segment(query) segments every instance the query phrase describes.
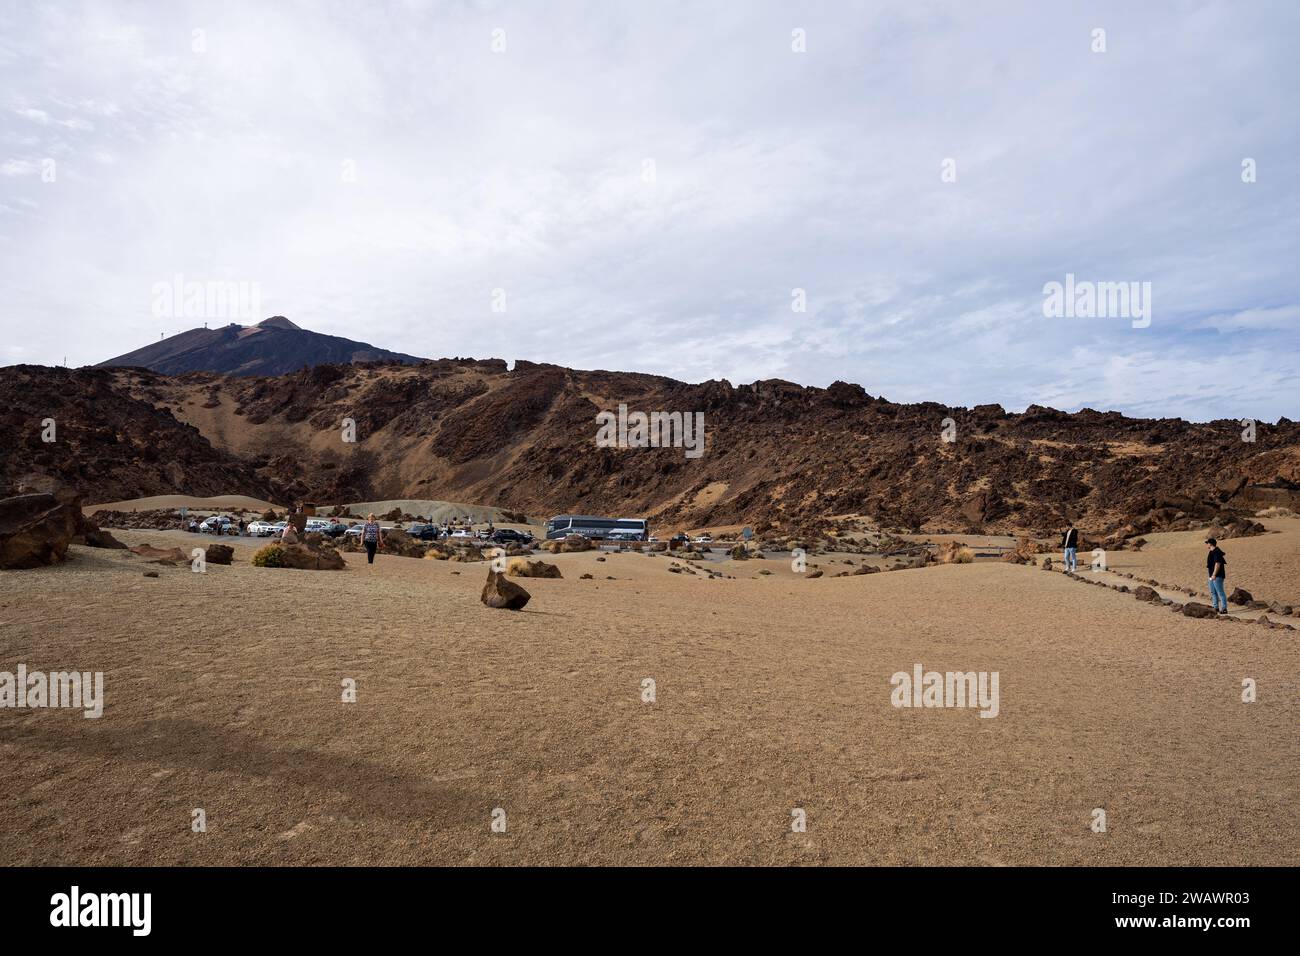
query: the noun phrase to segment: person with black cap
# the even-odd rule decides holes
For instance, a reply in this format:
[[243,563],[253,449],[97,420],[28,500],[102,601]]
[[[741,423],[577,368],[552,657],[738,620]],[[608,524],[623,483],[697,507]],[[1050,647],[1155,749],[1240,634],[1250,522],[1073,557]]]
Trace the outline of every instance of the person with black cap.
[[1064,534],[1062,540],[1064,570],[1068,572],[1077,571],[1078,530],[1071,524]]
[[1208,549],[1207,558],[1207,565],[1208,581],[1212,602],[1215,610],[1222,614],[1228,614],[1227,599],[1224,584],[1226,577],[1226,556],[1222,550],[1218,548],[1217,540],[1212,537],[1205,540]]

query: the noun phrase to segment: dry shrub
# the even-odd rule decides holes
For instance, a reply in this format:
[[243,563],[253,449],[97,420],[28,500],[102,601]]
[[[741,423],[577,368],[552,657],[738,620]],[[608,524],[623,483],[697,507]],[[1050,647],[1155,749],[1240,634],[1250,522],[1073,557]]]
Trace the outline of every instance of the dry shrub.
[[558,566],[541,561],[532,561],[522,558],[511,558],[508,563],[506,571],[507,575],[514,577],[547,578],[561,578],[562,575]]
[[1279,506],[1272,506],[1256,513],[1255,517],[1260,518],[1285,518],[1296,517],[1296,513],[1291,509]]
[[973,563],[975,553],[961,542],[946,542],[941,546],[938,558],[939,563],[946,564],[958,564]]
[[283,550],[281,546],[273,543],[265,546],[257,551],[252,558],[252,565],[259,567],[284,567]]

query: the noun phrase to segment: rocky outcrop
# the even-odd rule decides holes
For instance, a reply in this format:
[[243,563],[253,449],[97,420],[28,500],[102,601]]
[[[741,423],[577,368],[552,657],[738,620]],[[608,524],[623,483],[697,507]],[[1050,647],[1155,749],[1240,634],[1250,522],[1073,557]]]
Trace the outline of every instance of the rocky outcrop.
[[[889,402],[843,382],[824,390],[774,380],[739,386],[717,381],[696,385],[635,373],[572,370],[520,361],[512,371],[496,360],[445,359],[414,365],[325,365],[266,378],[227,377],[200,372],[170,377],[141,369],[0,368],[0,434],[19,436],[0,449],[0,480],[20,481],[31,474],[57,476],[95,500],[107,501],[160,493],[247,494],[268,500],[334,502],[418,498],[487,501],[534,516],[563,512],[652,517],[658,531],[689,527],[752,526],[758,535],[822,537],[834,524],[851,533],[860,524],[894,530],[1056,533],[1072,521],[1109,549],[1152,532],[1220,527],[1224,538],[1260,530],[1238,503],[1257,485],[1288,491],[1296,484],[1300,426],[1291,421],[1259,424],[1255,442],[1242,442],[1237,423],[1134,419],[1087,409],[1071,414],[1036,406],[1016,415],[992,406],[969,409]],[[707,454],[690,460],[676,447],[633,449],[592,448],[593,416],[632,396],[640,408],[698,410],[706,415]],[[356,444],[318,442],[322,430],[336,430],[344,417],[357,423]],[[944,445],[936,439],[946,417],[956,422],[956,441]],[[57,424],[57,440],[42,442],[40,423],[48,416]]]
[[1186,616],[1196,618],[1214,618],[1218,617],[1218,613],[1212,607],[1196,602],[1188,602],[1181,608],[1181,613]]
[[1206,537],[1212,537],[1218,540],[1260,535],[1267,533],[1266,528],[1261,524],[1244,517],[1229,516],[1216,519],[1206,532]]
[[253,565],[261,567],[291,568],[301,570],[340,570],[346,567],[343,555],[318,533],[307,533],[298,543],[273,542],[260,549],[253,557]]
[[27,569],[61,562],[78,530],[79,512],[74,503],[62,500],[50,493],[34,493],[0,499],[0,569]]
[[138,511],[121,511],[100,509],[95,511],[88,519],[102,528],[168,530],[188,530],[177,509],[153,509]]
[[160,494],[216,495],[237,492],[264,499],[273,497],[273,484],[246,461],[217,447],[194,427],[178,420],[172,409],[136,385],[136,375],[126,371],[11,366],[0,369],[0,462],[0,485],[23,482],[39,492],[67,488],[93,503]]

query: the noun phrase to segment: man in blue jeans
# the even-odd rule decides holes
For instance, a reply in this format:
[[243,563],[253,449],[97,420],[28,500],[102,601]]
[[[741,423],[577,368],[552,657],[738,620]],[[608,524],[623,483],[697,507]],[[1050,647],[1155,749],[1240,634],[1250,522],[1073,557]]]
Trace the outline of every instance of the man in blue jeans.
[[1228,614],[1227,600],[1224,585],[1226,577],[1226,555],[1219,549],[1215,538],[1210,538],[1205,541],[1208,549],[1207,562],[1208,581],[1212,602],[1215,610],[1222,614]]
[[1077,563],[1078,531],[1072,524],[1063,535],[1062,545],[1064,553],[1063,563],[1065,571],[1077,571]]

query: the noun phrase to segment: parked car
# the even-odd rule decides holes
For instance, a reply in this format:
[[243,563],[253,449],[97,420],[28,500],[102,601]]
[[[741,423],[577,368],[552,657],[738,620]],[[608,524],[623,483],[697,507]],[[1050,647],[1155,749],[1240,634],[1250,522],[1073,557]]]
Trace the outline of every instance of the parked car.
[[414,523],[407,528],[406,532],[416,539],[424,541],[436,541],[440,536],[439,528],[436,525],[424,523]]
[[347,526],[340,522],[336,521],[332,521],[323,533],[329,537],[333,538],[337,538],[343,535],[347,530]]
[[461,528],[459,529],[453,530],[449,537],[453,539],[461,539],[459,540],[473,539],[477,537],[475,533],[468,529]]
[[673,534],[669,541],[669,547],[675,549],[679,548],[689,543],[690,543],[690,538],[684,533]]
[[304,529],[304,533],[326,533],[330,527],[332,523],[329,519],[317,518],[312,517],[307,519]]
[[713,537],[709,533],[705,533],[698,536],[694,539],[695,543],[699,543],[708,544],[713,542]]
[[246,531],[250,536],[259,537],[264,537],[269,536],[274,533],[274,526],[272,522],[261,520],[255,520],[248,525]]
[[527,544],[533,542],[533,536],[529,533],[507,528],[497,528],[487,537],[491,542],[499,544]]
[[363,526],[360,524],[354,524],[347,527],[343,534],[344,536],[360,538],[363,532]]
[[214,516],[209,517],[199,524],[199,531],[203,533],[220,534],[225,534],[233,522],[228,516]]

